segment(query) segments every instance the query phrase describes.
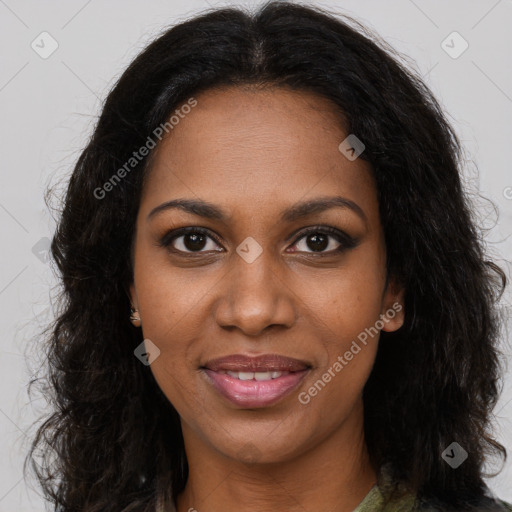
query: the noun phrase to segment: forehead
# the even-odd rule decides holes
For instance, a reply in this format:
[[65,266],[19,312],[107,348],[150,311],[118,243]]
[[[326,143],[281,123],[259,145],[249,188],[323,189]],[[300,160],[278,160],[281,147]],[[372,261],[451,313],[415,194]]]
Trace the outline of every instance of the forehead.
[[280,88],[264,89],[233,87],[209,90],[195,97],[197,104],[189,113],[181,115],[178,122],[156,149],[143,193],[143,205],[149,201],[152,205],[178,197],[198,197],[236,208],[266,206],[294,202],[300,199],[322,195],[341,194],[365,204],[367,208],[375,207],[376,193],[373,178],[369,164],[360,158],[350,162],[339,150],[339,144],[349,135],[344,128],[345,120],[337,105],[313,93]]

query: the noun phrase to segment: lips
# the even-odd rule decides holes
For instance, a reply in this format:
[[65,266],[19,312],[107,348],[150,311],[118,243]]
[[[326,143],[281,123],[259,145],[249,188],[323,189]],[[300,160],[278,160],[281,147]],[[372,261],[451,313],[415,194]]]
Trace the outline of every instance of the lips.
[[307,362],[274,354],[269,354],[255,357],[240,355],[233,355],[208,361],[201,369],[214,390],[237,406],[244,408],[260,408],[272,405],[279,401],[298,387],[311,367]]
[[228,356],[208,361],[202,366],[216,372],[221,371],[244,372],[296,372],[308,369],[311,365],[303,361],[296,359],[275,354],[269,354],[253,357],[238,354]]

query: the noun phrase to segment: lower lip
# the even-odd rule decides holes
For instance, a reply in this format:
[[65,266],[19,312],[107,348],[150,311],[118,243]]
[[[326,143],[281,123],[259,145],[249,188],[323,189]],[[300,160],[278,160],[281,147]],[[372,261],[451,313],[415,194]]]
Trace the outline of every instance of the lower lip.
[[285,396],[291,393],[299,384],[305,376],[308,370],[295,372],[270,380],[263,381],[249,380],[243,381],[226,374],[216,372],[209,369],[204,369],[204,373],[208,376],[209,380],[216,390],[235,405],[248,408],[260,408],[272,405]]

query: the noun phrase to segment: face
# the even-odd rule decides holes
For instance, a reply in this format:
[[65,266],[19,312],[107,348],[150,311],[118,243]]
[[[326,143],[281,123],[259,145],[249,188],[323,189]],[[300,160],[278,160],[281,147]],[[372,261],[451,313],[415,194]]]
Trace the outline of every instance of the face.
[[338,148],[347,135],[334,105],[317,95],[278,88],[257,91],[233,87],[208,91],[196,97],[197,103],[158,146],[143,190],[134,239],[134,280],[130,289],[132,304],[138,309],[144,336],[161,350],[150,366],[156,381],[180,415],[185,441],[203,445],[231,459],[244,460],[255,456],[262,462],[289,460],[350,425],[362,430],[362,391],[375,360],[379,329],[393,331],[400,327],[404,317],[395,305],[403,293],[390,282],[386,288],[386,251],[378,210],[377,192],[369,164],[359,158],[351,161]]

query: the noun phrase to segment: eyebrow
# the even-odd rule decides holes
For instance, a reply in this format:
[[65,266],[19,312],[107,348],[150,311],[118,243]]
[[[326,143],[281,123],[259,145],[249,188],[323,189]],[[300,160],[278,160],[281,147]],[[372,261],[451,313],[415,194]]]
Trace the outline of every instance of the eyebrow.
[[[349,199],[340,196],[322,197],[295,204],[281,213],[280,221],[291,222],[312,214],[320,213],[335,207],[349,209],[353,211],[367,223],[367,218],[364,212],[359,205]],[[198,199],[175,199],[166,202],[152,209],[147,218],[148,221],[159,213],[171,209],[180,209],[188,213],[206,218],[226,222],[232,218],[221,208],[211,203]]]

